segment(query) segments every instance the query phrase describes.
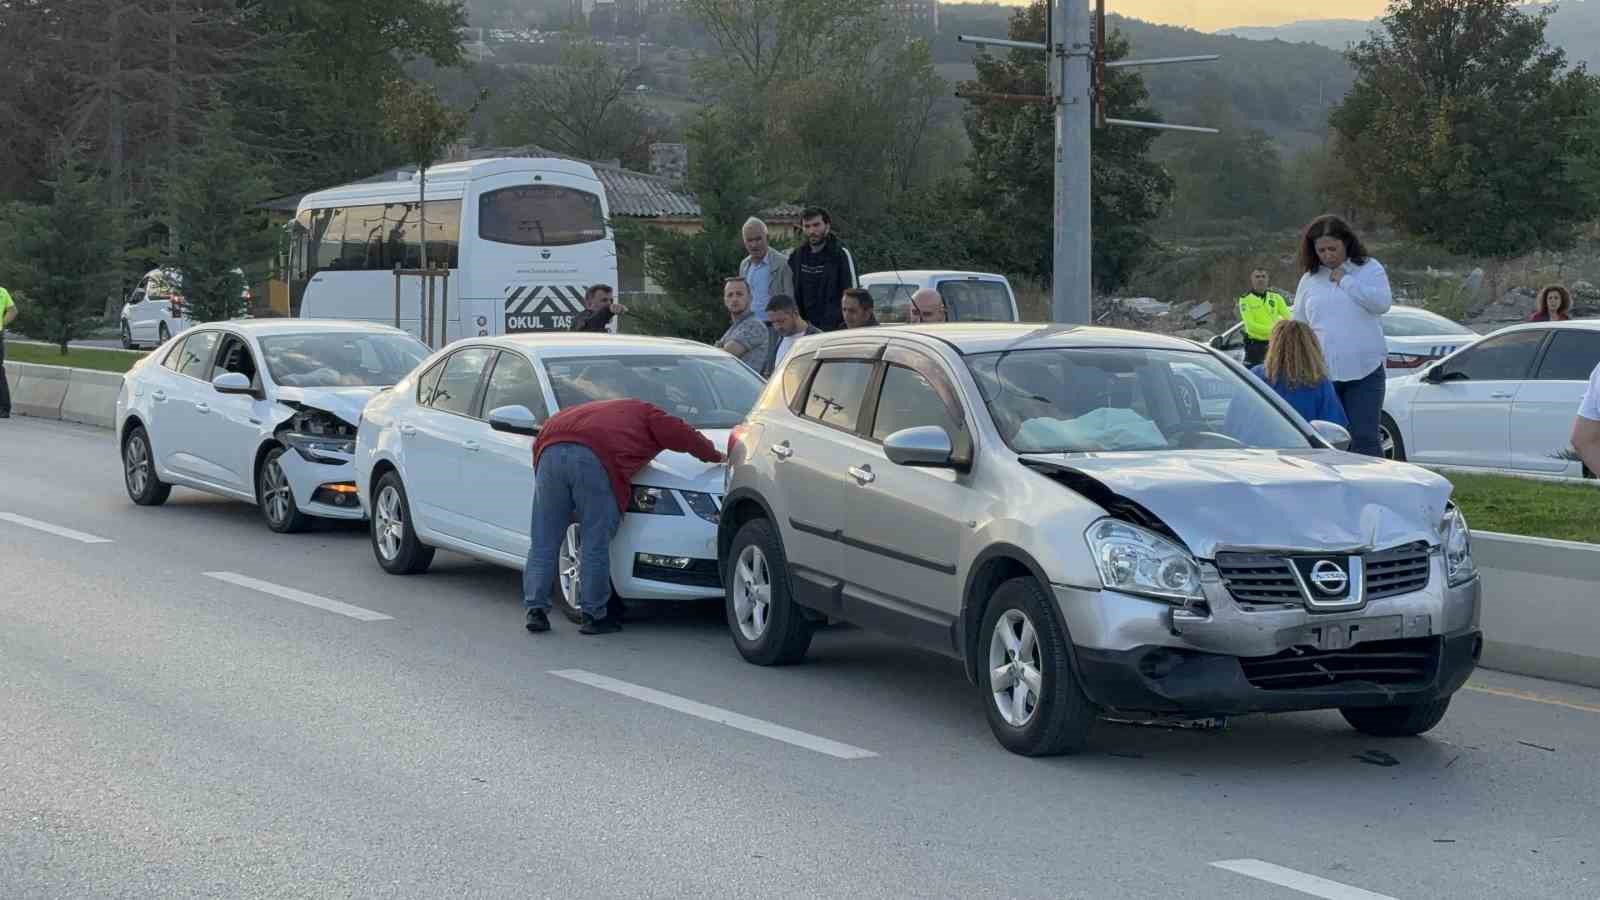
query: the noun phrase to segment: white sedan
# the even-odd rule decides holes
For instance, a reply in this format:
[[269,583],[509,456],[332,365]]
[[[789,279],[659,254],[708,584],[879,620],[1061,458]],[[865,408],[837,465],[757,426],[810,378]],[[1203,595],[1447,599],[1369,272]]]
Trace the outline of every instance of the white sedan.
[[[1395,305],[1379,319],[1387,347],[1386,376],[1392,379],[1414,374],[1422,367],[1479,340],[1479,335],[1471,329],[1442,316],[1418,307]],[[1245,357],[1242,323],[1237,325],[1210,340],[1212,346],[1242,363]]]
[[115,419],[127,492],[137,505],[160,505],[176,484],[260,505],[268,526],[279,533],[302,530],[311,518],[362,519],[352,473],[355,429],[366,401],[413,369],[429,352],[424,344],[399,329],[369,323],[280,319],[225,322],[198,326],[165,343],[129,369],[117,399]]
[[[355,471],[362,504],[371,512],[374,553],[380,566],[394,575],[426,571],[438,547],[521,570],[529,549],[534,490],[531,445],[538,424],[560,409],[596,400],[626,398],[647,400],[690,423],[720,447],[754,403],[765,385],[750,369],[720,350],[683,340],[591,334],[533,333],[462,340],[439,352],[367,408],[356,439]],[[715,545],[725,467],[665,451],[637,474],[629,505],[611,545],[611,576],[614,598],[653,600],[709,598],[722,595]],[[560,551],[556,601],[570,617],[577,613],[579,532],[573,524]]]
[[1414,376],[1388,384],[1382,421],[1385,456],[1418,464],[1584,478],[1585,470],[1570,449],[1572,425],[1591,374],[1600,360],[1600,319],[1514,325],[1495,332]]

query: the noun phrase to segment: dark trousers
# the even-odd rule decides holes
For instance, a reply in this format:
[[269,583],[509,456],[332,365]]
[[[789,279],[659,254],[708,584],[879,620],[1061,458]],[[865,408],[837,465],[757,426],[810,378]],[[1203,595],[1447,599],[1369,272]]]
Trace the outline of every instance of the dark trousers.
[[1269,346],[1269,341],[1245,337],[1245,363],[1247,367],[1264,363]]
[[4,333],[0,331],[0,416],[9,416],[11,411],[11,401],[8,382],[4,371],[5,351],[5,342]]
[[1382,457],[1380,426],[1381,415],[1386,389],[1386,370],[1381,364],[1376,370],[1361,379],[1349,381],[1334,381],[1333,385],[1349,421],[1352,440],[1349,448],[1350,452]]

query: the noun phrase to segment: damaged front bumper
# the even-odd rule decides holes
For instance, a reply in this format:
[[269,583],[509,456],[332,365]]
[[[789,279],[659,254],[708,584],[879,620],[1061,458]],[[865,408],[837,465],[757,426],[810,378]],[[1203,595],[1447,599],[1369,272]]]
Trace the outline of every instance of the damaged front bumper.
[[[291,449],[279,456],[279,464],[289,484],[297,507],[303,514],[323,518],[347,520],[363,520],[366,516],[356,491],[354,467],[348,460],[336,463],[306,460],[297,450]],[[327,458],[339,458],[343,455],[328,454]]]
[[1434,552],[1427,587],[1409,593],[1372,600],[1355,610],[1315,613],[1302,606],[1239,604],[1213,568],[1205,565],[1204,605],[1187,608],[1109,591],[1056,585],[1053,589],[1074,643],[1075,662],[1086,695],[1097,704],[1110,709],[1203,716],[1364,706],[1408,705],[1427,702],[1456,692],[1474,670],[1483,645],[1479,622],[1481,583],[1478,577],[1458,586],[1448,586],[1441,557]]

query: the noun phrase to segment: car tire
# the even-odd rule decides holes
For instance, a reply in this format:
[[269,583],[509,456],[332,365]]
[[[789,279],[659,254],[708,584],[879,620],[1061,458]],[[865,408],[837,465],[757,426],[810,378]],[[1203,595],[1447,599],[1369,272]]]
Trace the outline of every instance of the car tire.
[[158,325],[158,344],[165,344],[170,338],[170,331],[166,323],[163,322]]
[[725,593],[725,614],[736,648],[746,661],[761,666],[788,665],[802,661],[814,635],[814,627],[791,597],[789,572],[780,537],[769,520],[758,518],[743,524],[732,542],[724,575]]
[[[559,552],[556,574],[554,578],[553,605],[573,624],[582,624],[583,614],[575,596],[581,588],[569,589],[568,585],[580,585],[578,556],[581,551],[581,537],[578,524],[572,522],[567,529]],[[626,612],[625,602],[612,587],[606,613],[608,619],[619,622],[624,621]]]
[[380,478],[373,493],[373,511],[371,517],[371,536],[375,556],[381,568],[393,575],[412,575],[426,572],[434,558],[435,549],[422,543],[415,534],[408,498],[398,472],[389,471]]
[[[1021,577],[1004,582],[994,593],[984,614],[977,649],[977,663],[980,689],[991,730],[1005,749],[1023,756],[1050,756],[1076,752],[1084,746],[1100,711],[1084,694],[1071,664],[1068,636],[1049,597],[1034,578]],[[998,677],[1010,678],[1010,684],[996,688]],[[1030,709],[1026,703],[1030,696],[1034,699]]]
[[157,506],[167,502],[173,486],[160,480],[154,468],[154,453],[147,433],[143,427],[135,426],[128,431],[123,440],[122,453],[126,489],[133,502],[142,506]]
[[132,340],[130,327],[128,322],[124,319],[121,323],[120,330],[120,340],[122,349],[133,349],[134,345]]
[[1432,702],[1403,706],[1340,708],[1341,713],[1349,725],[1365,734],[1381,737],[1406,737],[1420,735],[1434,728],[1444,717],[1450,704],[1450,696]]
[[1382,413],[1380,421],[1380,441],[1383,446],[1383,454],[1385,458],[1397,461],[1406,461],[1404,442],[1399,429],[1394,421],[1387,413]]
[[256,479],[256,496],[264,518],[268,526],[272,531],[282,534],[297,533],[305,530],[310,524],[310,518],[301,512],[279,460],[287,450],[280,446],[269,451],[258,468]]

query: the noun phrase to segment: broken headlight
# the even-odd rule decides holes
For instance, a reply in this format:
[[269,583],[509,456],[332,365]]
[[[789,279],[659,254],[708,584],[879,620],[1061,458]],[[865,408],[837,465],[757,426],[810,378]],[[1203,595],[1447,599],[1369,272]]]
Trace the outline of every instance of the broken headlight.
[[1106,589],[1184,604],[1203,600],[1200,566],[1186,549],[1169,539],[1139,526],[1113,519],[1101,519],[1090,526],[1085,535]]
[[329,464],[345,464],[355,452],[355,429],[347,423],[326,412],[308,409],[297,412],[288,422],[285,430],[277,435],[280,440],[309,462]]
[[1469,582],[1477,574],[1470,547],[1470,531],[1460,510],[1451,503],[1446,508],[1441,524],[1442,548],[1449,585],[1455,586]]

